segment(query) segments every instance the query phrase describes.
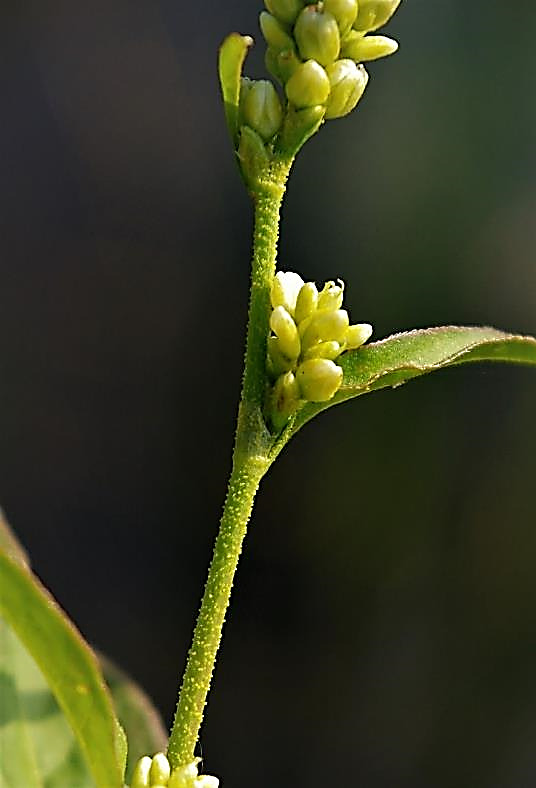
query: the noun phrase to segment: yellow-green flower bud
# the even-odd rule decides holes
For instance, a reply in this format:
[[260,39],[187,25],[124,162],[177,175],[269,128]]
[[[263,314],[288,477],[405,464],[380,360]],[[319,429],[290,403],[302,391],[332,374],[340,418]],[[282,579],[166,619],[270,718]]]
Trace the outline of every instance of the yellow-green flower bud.
[[285,89],[288,100],[298,108],[307,108],[325,104],[328,98],[330,90],[330,82],[325,70],[319,63],[314,60],[309,60],[298,66],[286,84]]
[[365,62],[375,60],[392,54],[398,50],[398,42],[393,39],[383,36],[360,36],[358,33],[356,37],[349,36],[342,48],[341,54],[346,57],[358,62]]
[[300,389],[296,380],[295,376],[291,371],[280,376],[275,383],[272,392],[271,412],[270,415],[272,423],[277,430],[281,429],[288,420],[291,415],[296,411],[301,397]]
[[279,53],[277,57],[277,65],[281,80],[285,84],[290,78],[301,64],[301,63],[294,50],[284,50]]
[[238,161],[244,178],[248,184],[252,184],[266,168],[269,162],[269,156],[263,140],[258,133],[247,125],[242,125],[240,130],[237,154]]
[[344,293],[344,283],[341,279],[337,280],[340,284],[337,284],[333,281],[326,282],[322,291],[319,295],[317,306],[318,310],[324,310],[333,311],[339,309],[342,305]]
[[334,62],[338,57],[340,49],[340,34],[336,19],[332,14],[323,10],[320,5],[307,5],[299,15],[294,28],[294,34],[301,57],[305,60],[312,59],[324,66]]
[[318,299],[318,291],[314,282],[307,282],[301,287],[296,301],[295,314],[294,314],[296,323],[298,324],[313,314],[317,307]]
[[317,311],[312,317],[308,326],[302,336],[301,343],[304,352],[319,341],[335,341],[341,343],[345,341],[346,332],[349,325],[348,311],[339,309],[334,311]]
[[271,291],[271,304],[274,309],[279,306],[283,306],[291,315],[294,315],[298,296],[304,285],[304,281],[300,275],[294,272],[288,272],[278,271],[273,280]]
[[342,352],[342,347],[337,341],[329,341],[327,342],[322,342],[312,346],[303,354],[305,360],[316,358],[323,358],[331,360],[335,360]]
[[278,52],[286,50],[294,51],[294,42],[281,23],[272,15],[266,12],[262,12],[259,19],[262,32],[267,44]]
[[303,398],[312,402],[322,402],[330,400],[339,388],[342,382],[343,376],[343,370],[331,360],[318,358],[304,361],[298,368],[297,373],[297,379]]
[[369,339],[373,332],[373,327],[369,324],[356,324],[348,327],[345,337],[347,349],[354,349],[359,347],[365,343]]
[[151,784],[150,777],[152,762],[151,756],[144,756],[138,760],[134,769],[131,782],[131,788],[150,788]]
[[150,785],[153,786],[162,785],[166,786],[169,779],[171,770],[167,757],[162,753],[157,753],[152,759],[150,771]]
[[247,91],[243,100],[243,121],[260,135],[266,141],[272,138],[280,128],[283,117],[281,102],[273,84],[267,80],[254,81]]
[[281,83],[285,82],[284,81],[280,72],[278,64],[278,51],[271,47],[267,47],[265,53],[264,61],[267,71],[276,79]]
[[292,369],[296,362],[296,357],[289,358],[282,352],[279,340],[277,337],[269,337],[267,342],[268,370],[269,375],[274,379]]
[[278,306],[273,311],[270,317],[270,327],[277,337],[279,341],[279,346],[282,354],[290,359],[297,359],[300,354],[301,348],[300,339],[296,325],[292,317],[283,306]]
[[359,0],[358,4],[359,6],[358,15],[353,26],[356,30],[368,32],[373,31],[386,24],[387,22],[395,12],[400,4],[401,0]]
[[304,4],[301,0],[265,0],[265,5],[269,12],[283,23],[292,25],[295,21]]
[[358,8],[358,4],[357,0],[324,0],[324,11],[331,13],[336,20],[338,25],[341,37],[345,35],[350,29],[357,18]]
[[331,90],[326,110],[326,119],[333,119],[345,116],[354,109],[364,92],[368,82],[368,74],[363,66],[355,64],[353,60],[344,58],[337,61],[326,69],[331,86]]

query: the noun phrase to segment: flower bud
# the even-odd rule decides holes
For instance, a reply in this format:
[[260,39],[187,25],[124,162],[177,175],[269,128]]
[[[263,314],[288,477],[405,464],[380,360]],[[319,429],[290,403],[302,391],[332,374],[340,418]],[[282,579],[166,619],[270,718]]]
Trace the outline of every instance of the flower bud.
[[387,22],[395,12],[400,4],[401,0],[359,0],[359,6],[358,15],[353,25],[354,29],[360,31],[369,32],[373,31],[386,24]]
[[273,77],[281,83],[285,82],[284,81],[280,72],[277,60],[278,60],[278,51],[268,46],[265,51],[264,63],[267,70]]
[[247,184],[252,184],[265,170],[269,162],[269,157],[263,140],[258,133],[246,125],[242,125],[240,131],[237,157],[242,174]]
[[294,36],[298,45],[299,53],[304,60],[312,59],[325,66],[335,61],[339,54],[340,46],[340,34],[336,19],[331,13],[320,10],[319,5],[308,5],[301,11],[294,28]]
[[157,753],[152,759],[150,771],[150,786],[156,786],[161,784],[165,786],[169,780],[171,769],[167,757],[162,753]]
[[194,788],[196,784],[198,768],[197,765],[200,759],[198,758],[192,762],[193,763],[178,767],[172,771],[171,775],[168,782],[168,788]]
[[314,282],[307,282],[301,287],[296,301],[295,314],[295,320],[298,324],[313,314],[317,307],[318,299],[318,291]]
[[320,341],[331,341],[344,342],[346,333],[349,323],[348,313],[344,310],[339,309],[334,311],[317,311],[310,320],[309,324],[302,336],[301,343],[304,352],[310,347]]
[[333,119],[345,116],[354,109],[364,92],[368,81],[368,74],[363,66],[358,66],[350,59],[342,58],[326,69],[331,86],[331,90],[326,111],[326,119]]
[[271,302],[274,309],[279,306],[283,306],[291,315],[294,315],[298,295],[305,284],[303,280],[296,272],[288,272],[278,271],[273,281],[271,291]]
[[[298,151],[307,140],[318,130],[324,119],[326,109],[324,104],[301,108],[297,107],[290,101],[285,114],[282,130],[279,135],[278,146],[279,150],[283,151],[289,156],[295,156]],[[302,64],[300,63],[298,69]]]
[[292,369],[296,362],[295,358],[288,358],[281,350],[279,340],[277,337],[272,336],[267,339],[267,370],[270,377],[275,380],[276,378]]
[[349,36],[342,49],[341,54],[346,57],[358,62],[365,62],[375,60],[392,54],[398,50],[398,42],[393,39],[383,36],[361,36],[358,34],[355,36]]
[[285,89],[288,100],[298,108],[311,108],[316,106],[325,104],[328,98],[330,90],[330,82],[325,70],[319,63],[314,60],[308,60],[297,67],[295,71],[286,84]]
[[279,20],[285,24],[292,25],[295,21],[298,15],[302,9],[304,4],[301,0],[265,0],[265,5],[269,12]]
[[357,0],[324,0],[324,11],[333,15],[337,22],[341,37],[343,37],[349,31],[356,19],[358,10],[358,4]]
[[337,341],[329,341],[327,342],[322,342],[312,346],[303,355],[305,360],[316,358],[323,358],[331,360],[335,360],[342,352],[342,347]]
[[219,779],[214,776],[206,775],[202,775],[196,778],[195,784],[195,788],[219,788]]
[[339,388],[342,382],[343,376],[343,370],[332,361],[320,358],[305,361],[298,367],[297,374],[297,378],[301,393],[304,399],[313,402],[322,402],[330,400]]
[[266,12],[261,12],[259,20],[262,33],[268,45],[278,52],[286,50],[294,51],[294,41],[288,34],[282,24],[272,15]]
[[341,284],[335,284],[335,282],[331,281],[326,282],[322,291],[319,296],[317,307],[320,310],[324,310],[333,311],[338,309],[342,306],[344,291],[344,284],[341,279],[337,281]]
[[148,756],[144,756],[138,760],[134,769],[131,782],[131,788],[150,788],[151,783],[150,778],[150,774],[152,763],[152,758]]
[[277,337],[279,341],[279,347],[283,355],[291,359],[297,359],[301,350],[300,340],[295,322],[291,316],[283,306],[277,306],[273,311],[270,317],[270,327]]
[[283,113],[280,99],[272,83],[267,80],[254,81],[247,91],[243,100],[243,121],[260,135],[266,141],[272,138],[280,128],[283,117]]
[[295,376],[292,372],[288,372],[277,379],[272,391],[272,398],[270,418],[275,428],[278,430],[282,428],[289,418],[297,409],[301,395],[300,389],[296,380]]
[[281,81],[285,84],[290,78],[301,64],[301,60],[297,56],[294,50],[284,50],[279,53],[277,57],[277,64],[278,70],[281,76]]
[[369,324],[356,324],[348,327],[345,337],[346,341],[347,349],[354,349],[359,347],[365,343],[369,339],[373,332],[373,327]]

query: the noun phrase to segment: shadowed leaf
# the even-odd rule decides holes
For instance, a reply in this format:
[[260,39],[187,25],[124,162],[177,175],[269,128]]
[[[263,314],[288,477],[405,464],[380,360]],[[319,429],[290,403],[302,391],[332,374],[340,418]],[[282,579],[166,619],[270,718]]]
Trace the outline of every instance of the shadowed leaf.
[[[2,636],[6,643],[6,664],[3,668],[4,680],[11,698],[11,713],[16,713],[17,703],[21,715],[29,698],[19,698],[18,686],[26,692],[25,686],[28,680],[31,688],[35,683],[35,677],[21,653],[25,650],[32,656],[43,675],[44,691],[39,690],[43,703],[49,704],[50,700],[46,691],[46,684],[50,688],[75,735],[94,783],[100,788],[121,788],[126,757],[126,740],[115,714],[110,696],[102,676],[96,657],[82,637],[54,600],[23,562],[24,557],[4,523],[0,530],[0,613],[4,621]],[[17,746],[28,747],[27,767],[38,778],[40,773],[30,766],[31,754],[42,750],[42,744],[25,742],[19,737]],[[29,782],[20,781],[6,784],[12,786],[53,785],[57,783]],[[24,649],[12,641],[8,628],[13,630]],[[74,768],[81,769],[78,756],[73,755]],[[23,677],[17,678],[19,660],[23,666]],[[10,768],[16,768],[18,762],[10,756]],[[6,761],[3,765],[4,772],[9,766]],[[9,747],[2,752],[15,752]],[[58,733],[58,743],[64,734]]]

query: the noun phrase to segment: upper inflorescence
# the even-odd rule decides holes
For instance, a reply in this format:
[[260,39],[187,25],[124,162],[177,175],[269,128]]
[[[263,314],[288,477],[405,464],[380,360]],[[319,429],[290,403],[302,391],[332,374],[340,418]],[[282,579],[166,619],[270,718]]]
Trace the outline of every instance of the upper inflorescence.
[[[343,117],[353,110],[362,96],[368,83],[368,74],[363,63],[393,54],[399,46],[395,40],[374,32],[387,23],[402,0],[324,0],[314,3],[307,0],[263,0],[266,8],[260,15],[260,27],[267,44],[265,59],[267,69],[284,89],[284,101],[272,82],[241,77],[240,82],[237,117],[231,116],[231,130],[237,149],[239,163],[246,180],[251,181],[273,157],[275,150],[293,156],[301,146],[319,127],[323,121]],[[247,46],[253,42],[246,36]]]
[[[304,0],[265,0],[266,11],[260,13],[260,26],[267,44],[266,65],[270,73],[283,85],[288,103],[298,110],[313,107],[324,106],[326,119],[338,118],[347,114],[356,106],[367,85],[368,75],[362,63],[393,54],[399,45],[393,39],[379,35],[370,35],[389,20],[402,0],[325,0],[315,3]],[[254,101],[249,80],[245,88],[249,96],[243,111],[246,122],[260,118],[260,123],[251,125],[262,137],[273,136],[278,117],[282,124],[283,110],[276,91],[266,91],[264,81]],[[255,103],[255,111],[248,110]]]
[[219,784],[218,778],[208,775],[198,775],[199,758],[194,759],[190,764],[172,769],[166,756],[162,753],[157,753],[154,757],[144,756],[138,761],[135,767],[130,788],[218,788]]
[[267,370],[271,385],[268,396],[267,417],[275,430],[281,429],[298,407],[306,402],[329,402],[341,385],[344,371],[335,361],[344,351],[358,348],[368,340],[372,333],[372,327],[368,324],[350,325],[348,312],[342,308],[344,289],[342,280],[326,282],[322,290],[318,290],[314,282],[305,282],[300,275],[294,272],[278,272],[274,279],[271,292],[270,334],[267,345]]

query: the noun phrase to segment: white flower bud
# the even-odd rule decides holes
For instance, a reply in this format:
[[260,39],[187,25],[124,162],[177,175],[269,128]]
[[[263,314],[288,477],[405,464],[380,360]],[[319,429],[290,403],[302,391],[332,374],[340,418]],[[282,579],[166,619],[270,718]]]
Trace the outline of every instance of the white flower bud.
[[279,271],[275,276],[272,284],[271,293],[271,302],[273,307],[282,306],[292,315],[294,315],[298,295],[304,284],[303,278],[294,272],[287,272]]
[[131,788],[150,788],[151,783],[150,780],[150,774],[152,763],[151,757],[147,756],[143,756],[136,764],[132,775]]
[[359,347],[365,343],[369,339],[373,332],[372,325],[364,323],[366,324],[358,324],[349,326],[346,332],[345,338],[346,340],[347,349],[354,349]]
[[270,317],[270,327],[279,340],[279,346],[282,353],[290,359],[297,359],[300,354],[301,346],[297,327],[292,317],[286,309],[282,306],[277,306],[273,311]]
[[303,362],[298,368],[297,373],[297,379],[303,398],[312,402],[322,402],[330,400],[339,388],[342,382],[343,374],[341,367],[337,366],[333,361],[325,359],[312,359]]
[[316,60],[308,60],[298,66],[286,84],[285,89],[289,102],[299,109],[304,108],[312,107],[325,104],[328,98],[330,90],[330,82],[325,70]]
[[202,775],[196,778],[195,784],[195,788],[219,788],[219,780],[214,776],[206,775]]
[[295,314],[295,321],[299,324],[305,319],[313,314],[317,307],[318,299],[318,291],[314,282],[307,282],[301,287],[296,301]]
[[169,780],[171,769],[167,758],[164,753],[157,753],[152,759],[150,771],[150,786],[156,786],[161,784],[165,786]]
[[344,310],[339,309],[334,311],[317,311],[312,317],[308,326],[304,332],[301,341],[304,352],[310,347],[320,341],[335,341],[341,343],[345,341],[345,336],[349,323],[348,313]]
[[340,284],[335,284],[335,282],[331,281],[326,282],[322,291],[319,296],[317,307],[320,310],[324,310],[333,311],[339,309],[342,305],[344,293],[344,283],[341,279],[337,280]]
[[344,116],[353,110],[364,93],[368,80],[368,74],[363,66],[355,64],[352,59],[344,58],[337,61],[326,69],[331,86],[331,90],[326,111],[326,119],[333,119]]

